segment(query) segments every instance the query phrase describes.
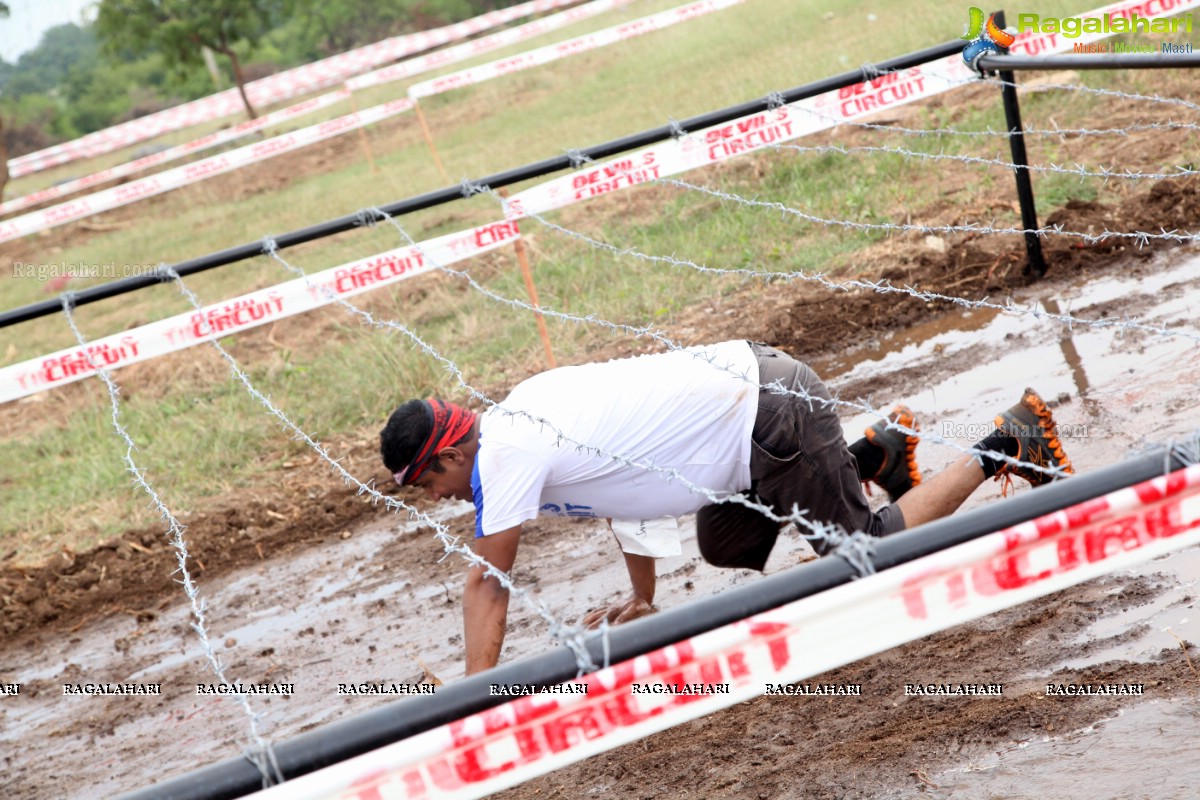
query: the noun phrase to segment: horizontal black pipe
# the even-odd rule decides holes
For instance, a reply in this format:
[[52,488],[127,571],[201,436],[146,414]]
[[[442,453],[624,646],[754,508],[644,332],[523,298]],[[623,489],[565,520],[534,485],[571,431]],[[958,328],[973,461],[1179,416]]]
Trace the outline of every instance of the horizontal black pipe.
[[[506,664],[440,688],[435,695],[403,700],[323,726],[274,745],[275,759],[288,780],[506,702],[507,697],[490,695],[489,685],[518,683],[550,686],[575,678],[576,659],[567,648],[560,647],[550,652]],[[1188,464],[1182,454],[1160,448],[1120,463],[891,536],[877,543],[872,561],[877,571],[886,569],[1002,529],[1163,474]],[[610,663],[618,663],[730,623],[852,581],[858,574],[843,558],[826,557],[753,582],[613,629],[609,636]],[[246,759],[231,759],[202,768],[125,796],[125,800],[225,800],[244,796],[261,788],[261,774]],[[591,658],[599,664],[603,656],[600,642],[589,643]]]
[[978,68],[982,71],[1015,70],[1103,70],[1126,69],[1180,69],[1200,67],[1200,54],[1147,54],[1080,53],[1044,56],[1031,56],[988,54],[978,58]]
[[[573,167],[583,158],[597,160],[669,139],[681,129],[687,131],[700,130],[768,109],[778,102],[791,103],[861,82],[878,74],[901,70],[958,52],[963,48],[960,40],[946,43],[797,87],[779,94],[689,118],[675,125],[665,125],[587,148],[578,152],[536,162],[478,179],[472,184],[496,189]],[[172,280],[167,271],[154,271],[125,278],[74,293],[71,300],[76,307]],[[173,266],[174,273],[185,276],[264,254],[263,241],[259,240],[181,262]],[[274,237],[276,247],[284,249],[350,230],[369,223],[362,215],[355,213]],[[381,210],[392,216],[399,216],[463,198],[465,185],[457,185],[380,206]],[[0,328],[59,312],[62,308],[61,300],[54,299],[0,312]]]

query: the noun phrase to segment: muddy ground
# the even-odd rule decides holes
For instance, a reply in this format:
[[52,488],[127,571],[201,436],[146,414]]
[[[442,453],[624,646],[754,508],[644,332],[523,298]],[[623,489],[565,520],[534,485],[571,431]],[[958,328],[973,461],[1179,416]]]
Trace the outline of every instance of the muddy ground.
[[[1200,568],[1194,551],[1149,564],[846,666],[820,680],[864,684],[863,698],[759,698],[510,790],[509,797],[883,798],[888,797],[1192,797],[1200,779],[1200,758],[1192,740],[1200,708],[1200,655],[1192,645],[1200,636],[1195,605]],[[462,570],[428,534],[353,496],[311,458],[297,463],[275,492],[236,494],[186,520],[195,576],[208,600],[214,645],[235,680],[295,682],[294,696],[252,701],[267,737],[277,740],[374,706],[380,699],[333,696],[339,681],[451,681],[461,676],[458,594]],[[161,528],[128,532],[86,553],[63,552],[44,565],[0,568],[0,683],[21,683],[21,695],[0,697],[1,780],[6,798],[108,797],[242,752],[249,727],[244,711],[225,699],[196,696],[196,684],[210,682]],[[985,422],[1029,384],[1055,399],[1059,421],[1088,427],[1066,447],[1081,471],[1113,463],[1131,449],[1200,429],[1200,361],[1193,339],[1110,329],[1066,329],[1045,320],[855,291],[833,293],[795,282],[693,310],[672,321],[667,333],[688,342],[740,337],[769,341],[813,361],[841,397],[908,402],[925,426]],[[1089,318],[1130,316],[1194,335],[1200,298],[1200,259],[1190,249],[1047,241],[1050,279],[1032,286],[1024,274],[1020,240],[962,238],[937,247],[920,240],[892,242],[864,264],[868,274],[966,297],[1008,297]],[[626,580],[612,543],[591,523],[538,522],[525,537],[514,578],[570,619],[618,595]],[[1071,203],[1048,218],[1070,229],[1195,229],[1200,213],[1200,185],[1194,178],[1162,182],[1110,205]],[[757,577],[706,567],[687,533],[683,555],[660,564],[660,605],[669,608]],[[904,682],[1004,682],[1004,698],[972,700],[904,697]],[[1144,683],[1140,701],[1046,698],[1045,683]],[[62,683],[161,682],[163,695],[150,698],[63,697]],[[527,610],[513,613],[505,659],[550,648],[543,623]],[[346,441],[348,470],[379,477],[373,440]],[[791,539],[777,547],[767,572],[782,571],[807,557],[807,547]],[[955,453],[925,444],[918,453],[927,474],[945,465]],[[442,509],[454,533],[470,530],[467,508]],[[847,410],[847,435],[857,436],[867,418]],[[972,497],[972,506],[1000,499],[991,483]],[[635,350],[628,342],[595,357]]]

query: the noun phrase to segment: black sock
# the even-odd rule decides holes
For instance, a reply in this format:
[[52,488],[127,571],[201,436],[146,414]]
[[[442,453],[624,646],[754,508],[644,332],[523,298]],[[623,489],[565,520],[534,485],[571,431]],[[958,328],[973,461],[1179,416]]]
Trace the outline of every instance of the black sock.
[[849,446],[850,453],[855,457],[860,481],[868,481],[873,479],[880,471],[884,463],[884,453],[883,449],[871,443],[867,438],[863,437]]
[[[997,430],[971,448],[978,451],[987,451],[1000,452],[1015,458],[1019,452],[1019,444],[1016,439]],[[981,458],[985,479],[992,478],[1005,463],[1001,461],[983,454]]]

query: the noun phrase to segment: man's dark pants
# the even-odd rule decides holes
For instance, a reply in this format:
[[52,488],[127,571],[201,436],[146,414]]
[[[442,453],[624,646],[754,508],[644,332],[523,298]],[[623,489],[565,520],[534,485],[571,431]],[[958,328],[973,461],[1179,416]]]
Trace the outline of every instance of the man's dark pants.
[[[862,531],[876,537],[904,529],[903,515],[894,504],[872,513],[861,486],[856,463],[844,440],[841,425],[833,409],[828,389],[808,366],[775,349],[753,342],[751,346],[758,360],[762,388],[752,438],[750,498],[784,517],[798,507],[806,519],[838,525],[847,533]],[[780,530],[780,523],[744,505],[728,502],[704,507],[697,514],[698,543],[704,560],[717,566],[762,570]],[[823,542],[810,540],[821,555],[828,549]],[[795,394],[772,391],[768,387],[776,383]],[[801,534],[812,532],[800,524]]]

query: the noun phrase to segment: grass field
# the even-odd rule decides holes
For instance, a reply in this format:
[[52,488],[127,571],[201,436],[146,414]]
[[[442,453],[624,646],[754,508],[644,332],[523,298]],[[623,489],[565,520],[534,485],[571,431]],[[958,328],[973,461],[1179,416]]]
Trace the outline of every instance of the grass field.
[[[442,158],[452,177],[477,177],[749,99],[954,38],[962,32],[966,11],[932,2],[815,2],[811,0],[749,0],[743,5],[613,47],[429,99],[424,106]],[[300,154],[113,212],[120,229],[104,232],[58,229],[1,247],[5,259],[32,263],[151,264],[176,262],[443,186],[411,114],[368,132],[380,171],[372,175],[352,133],[325,167]],[[0,410],[7,455],[0,477],[0,554],[35,563],[64,547],[85,548],[121,530],[155,524],[142,496],[129,488],[102,385],[90,380]],[[123,421],[140,448],[135,456],[176,513],[195,511],[247,487],[270,486],[299,446],[282,436],[207,347],[115,373],[124,388]],[[438,368],[397,336],[366,329],[340,311],[327,310],[226,342],[259,386],[313,435],[336,445],[370,439],[398,400],[455,388]],[[553,218],[565,226],[650,253],[674,253],[712,266],[791,270],[851,268],[881,237],[807,225],[665,187],[649,187],[563,211]],[[687,176],[745,196],[759,196],[823,216],[868,221],[904,221],[938,204],[953,169],[897,155],[843,155],[781,151]],[[709,298],[743,289],[743,284],[612,257],[528,224],[540,297],[545,306],[632,324],[658,323]],[[533,319],[480,297],[445,276],[430,276],[372,295],[365,305],[402,322],[455,361],[477,387],[503,388],[542,366]],[[190,309],[175,287],[163,286],[79,309],[77,319],[86,336],[95,338]],[[286,259],[310,272],[405,243],[395,229],[382,225],[289,250]],[[265,257],[189,278],[187,284],[207,303],[293,277]],[[1027,124],[1039,127],[1096,125],[1097,97],[1078,93],[1028,94],[1021,103]],[[410,215],[399,222],[417,240],[499,218],[496,201],[482,197]],[[0,343],[0,366],[75,344],[61,315],[6,329]],[[1004,128],[998,97],[979,97],[964,105],[922,104],[903,123],[911,127]],[[910,137],[853,133],[854,142],[1007,159],[1004,140],[948,136]],[[1125,186],[1062,176],[1035,179],[1041,208],[1127,191]],[[510,252],[500,252],[471,263],[472,274],[499,294],[520,299],[525,292]],[[477,59],[484,61],[659,11],[676,3],[645,1],[534,42]],[[560,361],[577,361],[612,337],[600,328],[550,323]],[[949,202],[969,213],[978,197],[1012,181],[1006,169],[976,170]],[[51,297],[37,280],[0,280],[0,306],[10,308]],[[126,153],[12,183],[9,196],[118,162]],[[1091,73],[1077,81],[1132,91],[1157,92],[1153,75]],[[1030,142],[1035,163],[1068,163],[1076,153],[1063,139]],[[360,108],[404,94],[405,83],[363,92]],[[1084,12],[1089,4],[1044,1],[1041,14]],[[1014,208],[988,209],[984,221],[1017,223]],[[169,137],[176,144],[212,129],[211,125]],[[346,112],[344,103],[324,113],[327,118]]]

